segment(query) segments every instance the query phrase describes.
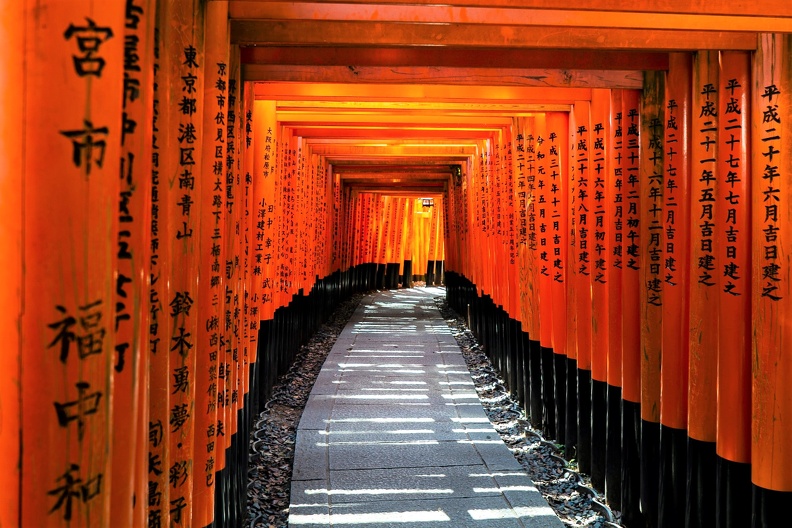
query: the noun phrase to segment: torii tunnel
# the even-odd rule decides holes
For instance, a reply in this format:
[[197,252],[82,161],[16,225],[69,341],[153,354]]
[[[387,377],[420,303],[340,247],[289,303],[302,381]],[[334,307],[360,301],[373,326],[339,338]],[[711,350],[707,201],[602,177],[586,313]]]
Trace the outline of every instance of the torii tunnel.
[[0,362],[0,527],[242,526],[244,515],[250,421],[299,346],[353,292],[412,285],[413,279],[446,285],[449,304],[464,315],[536,425],[569,450],[631,527],[787,527],[792,477],[792,3],[769,0],[450,0],[339,0],[333,3],[308,0],[21,0],[0,2],[0,274],[0,334],[4,338]]

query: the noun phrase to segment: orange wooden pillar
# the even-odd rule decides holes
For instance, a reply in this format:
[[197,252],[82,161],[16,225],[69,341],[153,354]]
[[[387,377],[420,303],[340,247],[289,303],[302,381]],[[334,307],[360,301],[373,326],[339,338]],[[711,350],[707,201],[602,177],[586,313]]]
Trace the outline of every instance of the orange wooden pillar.
[[610,90],[596,88],[592,93],[590,138],[588,148],[590,159],[588,184],[589,204],[587,218],[589,226],[588,235],[592,305],[591,324],[592,328],[591,369],[592,378],[591,387],[591,471],[592,485],[601,490],[605,489],[607,414],[607,371],[609,348],[609,320],[608,315],[609,297],[608,271],[611,264],[608,241],[609,227],[606,223],[606,183],[611,163],[607,156],[610,145]]
[[553,337],[552,254],[552,222],[550,216],[551,184],[549,152],[550,144],[547,123],[547,114],[536,114],[534,121],[536,168],[535,210],[536,214],[536,276],[539,296],[538,314],[540,329],[539,335],[541,362],[543,419],[542,428],[546,437],[557,439],[554,372]]
[[[193,526],[195,429],[197,420],[195,405],[197,382],[196,372],[198,325],[198,308],[193,306],[198,296],[198,271],[202,206],[201,193],[203,180],[202,155],[204,85],[207,71],[203,49],[204,11],[197,0],[175,0],[164,9],[159,29],[162,40],[160,47],[161,67],[168,93],[163,110],[170,116],[167,124],[163,129],[162,155],[166,157],[167,163],[162,174],[164,186],[163,198],[167,203],[162,243],[170,248],[169,259],[160,263],[167,288],[163,304],[163,316],[169,320],[168,332],[163,340],[168,358],[167,384],[165,390],[168,396],[167,419],[161,423],[169,433],[169,456],[163,467],[164,485],[169,487],[170,496],[166,506],[173,526]],[[188,30],[182,32],[172,25],[172,19],[184,20]]]
[[660,441],[660,387],[662,334],[663,236],[664,146],[665,115],[664,110],[664,73],[646,72],[644,76],[644,87],[641,104],[641,126],[640,217],[641,254],[640,259],[640,333],[641,365],[641,506],[648,528],[658,526],[659,445]]
[[579,467],[583,472],[591,473],[592,464],[591,441],[592,331],[592,312],[591,279],[593,271],[594,231],[593,207],[594,181],[591,166],[591,157],[593,144],[591,132],[592,126],[590,111],[592,105],[587,101],[576,101],[573,107],[575,126],[575,134],[572,138],[576,172],[575,183],[577,189],[575,210],[576,246],[576,282],[575,286],[577,357],[578,434],[577,438]]
[[148,312],[150,232],[152,148],[153,69],[155,2],[143,0],[127,4],[125,23],[125,45],[121,166],[118,220],[118,266],[116,278],[115,350],[113,412],[116,418],[113,423],[112,499],[111,510],[113,516],[120,524],[141,524],[147,516],[146,501],[137,499],[148,494],[147,460],[148,402]]
[[608,288],[608,308],[607,389],[605,479],[605,492],[608,502],[616,509],[621,509],[621,461],[622,447],[621,418],[622,334],[622,274],[624,259],[622,243],[625,230],[625,199],[626,179],[622,168],[626,150],[625,134],[626,130],[624,114],[622,108],[623,90],[611,90],[609,116],[610,126],[606,156],[609,165],[605,179],[605,215],[603,221],[606,227],[607,255],[610,263],[606,272]]
[[660,460],[659,525],[667,527],[683,525],[686,505],[687,444],[688,345],[689,325],[688,270],[690,230],[690,142],[692,75],[692,56],[687,53],[670,54],[669,70],[665,88],[665,114],[663,202],[662,224],[663,228],[662,279],[662,338],[660,396]]
[[4,270],[6,284],[0,293],[0,333],[5,339],[5,351],[0,356],[0,450],[4,454],[0,463],[0,487],[3,491],[0,501],[0,526],[18,526],[20,519],[21,416],[21,382],[22,342],[19,325],[22,312],[23,221],[22,217],[24,160],[23,137],[18,132],[24,125],[24,106],[19,102],[24,100],[24,54],[19,52],[25,47],[24,27],[25,7],[24,2],[4,2],[0,7],[0,31],[4,36],[5,43],[0,49],[0,60],[3,70],[0,80],[0,104],[6,111],[0,123],[0,249],[0,269]]
[[222,322],[224,303],[224,276],[221,271],[228,246],[225,236],[225,195],[222,191],[225,181],[225,150],[227,139],[228,85],[230,77],[227,19],[228,3],[224,1],[214,1],[207,4],[206,18],[205,73],[203,96],[204,108],[202,127],[203,150],[200,162],[203,179],[199,198],[202,203],[200,229],[196,230],[199,247],[199,271],[200,279],[196,304],[198,322],[196,340],[197,348],[195,377],[198,388],[195,397],[195,455],[192,463],[194,474],[194,526],[209,526],[214,521],[215,507],[216,473],[220,468],[216,463],[222,442],[217,442],[216,431],[218,415],[218,368],[222,359],[220,344],[223,339]]
[[717,256],[719,308],[717,379],[717,425],[716,522],[724,526],[746,525],[751,521],[748,509],[735,506],[750,492],[751,434],[751,278],[751,158],[751,54],[747,52],[720,52],[719,116],[715,235]]
[[567,181],[569,170],[569,134],[568,113],[550,112],[546,118],[548,149],[548,176],[549,180],[548,207],[548,221],[550,240],[548,251],[550,255],[551,293],[553,299],[552,336],[552,345],[554,356],[555,406],[557,438],[560,443],[566,442],[566,424],[567,362],[567,301],[566,296],[567,282],[567,244],[568,218],[567,214],[568,200]]
[[567,141],[569,145],[567,152],[568,165],[567,198],[567,248],[566,259],[567,263],[566,288],[567,320],[566,324],[567,338],[567,347],[566,351],[567,361],[566,401],[565,454],[570,456],[577,451],[578,428],[578,412],[577,325],[577,308],[576,301],[577,295],[578,275],[577,224],[578,226],[577,211],[579,202],[577,180],[578,169],[577,132],[577,126],[574,112],[569,112]]
[[699,51],[693,60],[693,84],[690,198],[691,208],[691,242],[689,296],[689,380],[688,403],[688,474],[689,492],[686,510],[686,523],[691,528],[703,528],[711,525],[715,515],[715,464],[718,328],[718,296],[717,292],[718,272],[715,245],[715,208],[716,168],[718,141],[718,68],[718,52]]
[[789,418],[792,412],[792,359],[788,352],[792,343],[790,269],[787,257],[792,246],[790,215],[792,197],[789,176],[792,171],[792,143],[787,121],[792,111],[792,69],[788,66],[792,52],[792,41],[788,35],[761,35],[754,62],[752,163],[754,170],[751,186],[754,206],[752,228],[754,270],[752,274],[753,368],[751,469],[753,486],[753,525],[762,528],[771,526],[784,515],[792,493],[792,459],[789,448],[792,443],[792,424]]
[[640,306],[640,267],[642,258],[640,199],[641,159],[646,153],[641,150],[640,91],[627,90],[623,92],[622,108],[625,148],[622,164],[623,172],[624,217],[622,246],[622,356],[621,382],[622,390],[622,487],[621,500],[623,520],[626,526],[641,526],[644,522],[643,515],[639,507],[641,483],[640,470],[641,406],[640,310],[628,308]]
[[[21,464],[3,476],[3,483],[16,472],[17,484],[10,484],[8,497],[17,499],[22,511],[2,509],[3,522],[16,518],[20,526],[109,526],[111,522],[113,371],[115,362],[116,271],[118,242],[124,48],[124,4],[77,1],[69,2],[21,2],[25,9],[14,22],[25,37],[25,45],[8,50],[25,60],[24,77],[8,79],[21,89],[10,107],[24,108],[24,115],[10,111],[11,124],[24,143],[24,153],[7,140],[3,128],[2,149],[13,149],[2,163],[16,163],[15,171],[1,174],[3,199],[20,203],[5,210],[0,242],[12,260],[24,254],[21,336],[14,327],[9,334],[12,344],[20,335],[22,348],[5,349],[2,356],[13,364],[3,376],[17,376],[21,394],[6,386],[2,390],[3,400],[13,393],[8,426],[22,447]],[[3,324],[19,324],[17,305],[2,303]],[[5,230],[20,227],[20,210],[23,240],[8,237]],[[21,429],[14,422],[14,405],[21,401]],[[19,283],[11,284],[9,294],[17,299]],[[2,456],[16,464],[18,450]],[[130,404],[137,394],[128,392],[124,396]],[[0,83],[4,100],[10,87]],[[11,262],[9,271],[20,270],[19,263]],[[22,245],[7,249],[6,244],[20,241]]]

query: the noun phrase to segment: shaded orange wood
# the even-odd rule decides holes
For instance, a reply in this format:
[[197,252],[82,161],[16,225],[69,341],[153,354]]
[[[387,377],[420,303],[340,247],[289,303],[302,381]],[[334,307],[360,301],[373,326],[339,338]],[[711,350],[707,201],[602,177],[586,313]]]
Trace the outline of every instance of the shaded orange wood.
[[313,20],[328,20],[418,23],[492,24],[505,25],[516,24],[528,26],[623,28],[729,31],[782,31],[787,28],[789,22],[782,17],[772,17],[780,10],[774,5],[752,17],[742,16],[743,12],[735,9],[720,15],[713,15],[709,4],[700,12],[690,11],[686,14],[657,12],[653,5],[630,9],[625,6],[621,9],[600,10],[595,8],[582,9],[576,4],[574,9],[556,9],[531,5],[504,6],[480,3],[468,6],[430,5],[389,3],[384,5],[367,3],[331,3],[258,1],[254,2],[236,2],[232,16],[236,18],[280,20],[284,21],[308,19]]
[[378,47],[370,46],[365,48],[293,47],[248,47],[242,49],[242,64],[314,65],[395,66],[436,66],[478,68],[513,68],[518,65],[523,68],[557,68],[591,70],[663,70],[668,68],[667,53],[638,52],[567,50],[515,49],[448,47],[412,48]]
[[573,202],[576,232],[575,237],[576,256],[575,263],[577,284],[575,286],[574,298],[576,314],[576,354],[578,370],[592,370],[592,301],[591,284],[593,269],[594,240],[593,231],[593,198],[595,174],[592,170],[591,155],[593,147],[592,135],[591,106],[588,101],[578,101],[573,108],[575,130],[570,130],[572,146],[572,151],[574,155],[576,196]]
[[792,409],[792,359],[788,353],[792,339],[792,327],[789,323],[792,299],[789,262],[783,255],[789,255],[792,242],[790,235],[790,206],[792,199],[789,176],[792,171],[792,137],[786,123],[792,107],[792,70],[789,66],[792,42],[788,35],[762,35],[754,63],[752,150],[754,172],[751,187],[755,205],[752,220],[753,259],[759,272],[753,272],[752,292],[753,349],[752,360],[753,390],[752,455],[752,481],[763,488],[781,491],[792,491],[792,460],[788,446],[792,440],[792,423],[788,420]]
[[227,119],[230,71],[227,27],[226,23],[228,2],[217,1],[207,4],[205,44],[205,75],[203,95],[202,147],[201,172],[204,176],[200,190],[201,210],[199,238],[199,283],[197,305],[197,351],[195,377],[197,384],[195,400],[195,455],[193,460],[194,482],[194,525],[207,526],[213,522],[215,506],[215,466],[218,447],[215,434],[218,417],[218,368],[222,359],[220,343],[222,335],[225,281],[221,271],[228,249],[228,243],[225,238],[226,202],[222,188],[226,174],[224,152],[227,141],[227,132],[223,124]]
[[641,157],[645,155],[641,148],[640,98],[642,92],[626,90],[623,94],[622,107],[625,148],[623,160],[625,216],[622,246],[623,262],[622,285],[622,398],[626,401],[637,403],[641,401],[641,383],[640,310],[634,308],[640,305],[641,278],[640,270],[642,250],[640,205]]
[[640,197],[640,290],[640,295],[641,397],[641,415],[644,420],[656,423],[660,421],[660,408],[662,345],[663,239],[664,144],[665,115],[664,110],[664,75],[647,71],[645,85],[641,100],[641,124]]
[[[79,1],[69,2],[21,2],[25,15],[15,21],[24,36],[24,46],[10,50],[25,61],[24,78],[8,79],[21,89],[12,105],[24,108],[22,127],[14,131],[24,143],[24,152],[11,152],[10,160],[22,161],[23,172],[1,173],[2,184],[24,181],[23,194],[7,196],[22,208],[24,241],[10,256],[24,255],[23,296],[24,312],[19,322],[14,309],[8,315],[11,322],[19,323],[22,338],[21,363],[21,430],[14,430],[22,447],[19,504],[19,526],[73,526],[98,527],[111,525],[113,367],[115,355],[115,269],[117,264],[123,79],[124,5]],[[80,49],[86,37],[97,46],[89,58]],[[19,226],[19,217],[7,219],[9,227]],[[5,352],[14,363],[16,349]],[[12,109],[10,119],[22,116]],[[19,373],[19,366],[4,375]],[[13,206],[3,214],[20,210]],[[10,271],[20,268],[12,262]],[[12,451],[8,459],[17,460]]]
[[[643,0],[584,0],[575,4],[575,9],[583,11],[591,10],[693,14],[700,13],[726,14],[741,13],[748,15],[763,15],[772,14],[780,16],[792,16],[792,7],[768,0],[738,0],[734,2],[723,1],[713,2],[706,0],[665,0],[648,4]],[[454,6],[483,7],[526,7],[525,0],[455,0]],[[268,3],[272,0],[232,0],[231,16],[236,16],[243,9],[254,9],[257,3]],[[433,5],[437,3],[433,0],[379,0],[377,4],[394,5],[404,4],[417,5]],[[559,3],[555,0],[532,0],[530,4],[533,8],[557,9]],[[369,4],[372,0],[348,0],[344,3],[355,4]],[[315,4],[322,0],[310,0],[306,3]]]
[[752,203],[759,204],[758,197],[751,200],[752,178],[751,158],[751,54],[735,52],[721,52],[720,60],[718,157],[716,221],[717,256],[719,273],[719,307],[718,388],[717,419],[717,452],[722,458],[741,463],[750,463],[751,459],[751,320],[751,215]]
[[715,221],[716,157],[718,145],[718,127],[717,92],[721,89],[718,75],[719,57],[717,52],[701,51],[694,56],[693,71],[693,82],[691,159],[692,163],[690,184],[691,204],[691,235],[690,282],[689,291],[690,303],[688,433],[690,437],[700,441],[715,442],[716,436],[717,368],[718,360],[718,322],[721,317],[713,317],[714,312],[719,314],[717,287],[719,271],[717,264],[714,225]]
[[[161,128],[164,140],[160,146],[167,163],[162,173],[164,188],[162,198],[167,204],[161,244],[170,247],[169,258],[161,262],[163,280],[167,282],[162,314],[169,322],[168,332],[160,343],[168,356],[167,379],[164,389],[168,396],[167,414],[161,425],[169,432],[169,457],[163,461],[163,486],[170,488],[168,502],[162,504],[163,519],[168,513],[173,526],[191,526],[193,522],[193,484],[196,473],[193,465],[196,417],[195,400],[197,386],[196,379],[197,341],[199,324],[198,309],[194,304],[199,295],[198,284],[203,172],[201,166],[203,123],[203,87],[208,73],[203,52],[203,38],[204,14],[197,0],[176,0],[163,9],[159,30],[163,40],[160,47],[161,67],[168,96],[161,109],[169,115],[169,122]],[[184,32],[178,28],[182,25],[188,29]]]
[[592,332],[592,379],[603,382],[607,381],[607,371],[609,351],[609,321],[608,317],[610,293],[608,279],[608,271],[612,264],[608,240],[610,227],[606,222],[607,201],[606,196],[606,184],[611,161],[608,157],[608,150],[611,146],[610,101],[610,90],[593,90],[591,106],[591,125],[588,144],[589,160],[588,196],[590,205],[587,212],[592,306],[591,318]]
[[578,273],[578,235],[577,231],[578,221],[578,215],[577,211],[579,202],[578,192],[577,129],[576,112],[568,112],[568,139],[569,147],[567,153],[569,172],[567,191],[567,236],[568,244],[566,257],[567,261],[567,285],[566,289],[567,311],[567,344],[566,355],[571,360],[577,361],[578,353],[578,341],[577,326],[578,322],[577,291],[579,282]]
[[625,200],[627,179],[625,176],[624,163],[627,151],[625,138],[627,130],[625,115],[623,111],[623,90],[612,90],[610,96],[609,122],[611,126],[606,153],[609,165],[605,180],[606,211],[604,220],[606,227],[609,265],[606,273],[608,285],[608,330],[607,383],[614,387],[622,387],[622,348],[623,344],[622,325],[623,317],[622,288],[622,276],[625,260],[623,248],[626,214]]
[[677,429],[685,429],[687,424],[688,391],[689,301],[689,283],[690,227],[691,130],[692,56],[686,53],[672,53],[670,57],[670,65],[665,88],[665,114],[663,202],[662,223],[663,227],[662,280],[662,348],[661,371],[661,424]]
[[465,23],[445,24],[426,24],[399,22],[391,23],[348,21],[297,20],[286,23],[274,20],[237,20],[231,22],[232,42],[242,45],[315,45],[362,46],[372,42],[382,45],[397,45],[426,46],[433,45],[458,46],[555,48],[566,49],[576,48],[634,50],[716,49],[720,47],[739,50],[750,50],[756,48],[756,34],[745,30],[714,31],[659,29],[650,30],[626,28],[620,29],[580,27],[562,27],[503,25],[481,25]]
[[515,68],[509,69],[424,66],[381,67],[377,66],[351,66],[247,64],[243,69],[244,80],[266,82],[272,81],[285,82],[296,82],[389,83],[422,82],[426,84],[517,86],[580,88],[602,87],[621,88],[637,88],[641,86],[642,76],[639,70],[598,70],[538,69]]
[[0,47],[0,62],[4,71],[0,75],[0,105],[7,110],[0,124],[0,209],[2,216],[0,223],[0,269],[4,270],[6,284],[0,293],[0,333],[5,339],[5,351],[0,356],[0,450],[3,454],[0,464],[0,489],[4,490],[0,498],[0,526],[18,526],[20,517],[21,421],[21,387],[22,341],[20,333],[20,320],[22,312],[23,258],[23,216],[22,212],[24,161],[23,135],[18,133],[24,125],[24,106],[19,102],[24,101],[24,54],[25,36],[24,29],[25,5],[21,2],[4,2],[0,7],[0,32],[4,35],[5,45]]
[[153,68],[155,4],[147,0],[136,0],[127,5],[125,23],[124,85],[122,107],[122,133],[120,168],[120,191],[118,199],[117,266],[115,295],[115,340],[113,413],[116,418],[113,424],[111,503],[112,516],[120,523],[132,525],[146,517],[146,502],[136,499],[149,493],[146,463],[148,423],[148,312],[146,308],[149,291],[148,265],[150,256],[151,166],[152,154],[151,137],[153,90]]

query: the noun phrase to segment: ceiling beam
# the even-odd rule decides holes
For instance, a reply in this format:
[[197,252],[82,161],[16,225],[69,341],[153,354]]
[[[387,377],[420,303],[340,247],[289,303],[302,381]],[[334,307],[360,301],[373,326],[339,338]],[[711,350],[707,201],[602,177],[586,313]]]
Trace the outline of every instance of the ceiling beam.
[[231,13],[232,18],[281,20],[364,21],[431,24],[509,25],[513,26],[621,29],[647,29],[652,30],[671,29],[717,31],[733,31],[778,32],[789,31],[790,20],[767,13],[745,16],[739,11],[734,10],[729,13],[715,14],[707,10],[697,13],[662,13],[646,10],[632,11],[623,7],[617,10],[582,9],[575,3],[572,9],[544,8],[529,6],[514,7],[485,5],[469,6],[459,6],[446,4],[399,4],[328,2],[317,3],[308,1],[287,2],[261,1],[237,5]]
[[[476,103],[442,103],[421,101],[409,102],[376,102],[362,101],[358,102],[342,101],[276,101],[277,110],[288,111],[306,110],[315,111],[334,111],[377,110],[392,113],[412,113],[418,111],[430,111],[447,115],[464,115],[468,116],[484,114],[501,116],[505,117],[528,116],[533,114],[528,105],[511,103],[492,103],[484,101]],[[570,111],[570,105],[557,104],[553,105],[536,105],[539,112],[546,111]]]
[[260,82],[255,84],[254,90],[256,99],[264,99],[280,101],[304,101],[395,102],[414,102],[463,103],[467,102],[480,103],[485,101],[490,103],[529,104],[572,104],[576,101],[591,100],[591,90],[586,88],[561,88],[549,90],[537,87],[483,86],[450,86],[411,84],[396,85],[388,84],[380,84],[306,83]]
[[282,21],[245,19],[231,21],[232,42],[241,45],[367,46],[374,42],[379,45],[539,48],[626,50],[692,50],[707,49],[754,50],[757,44],[757,33],[743,31],[728,32],[689,30],[602,29],[602,28],[464,24],[422,24],[408,23],[306,20]]
[[643,76],[641,71],[610,71],[588,70],[467,68],[429,67],[380,67],[270,65],[248,65],[242,67],[243,80],[255,81],[368,83],[384,83],[393,84],[422,82],[426,84],[449,85],[473,85],[555,87],[581,88],[610,88],[637,89],[642,87]]
[[[739,14],[755,17],[792,17],[792,3],[774,0],[655,0],[651,2],[644,0],[577,0],[573,3],[556,0],[450,0],[443,5],[472,8],[522,8],[582,11],[615,11],[645,13],[690,14],[735,15]],[[269,0],[230,0],[229,15],[234,18],[246,18],[265,9],[267,4],[292,2],[273,2]],[[434,6],[438,4],[437,0],[344,0],[343,3],[358,6],[374,5],[379,7],[418,6]],[[318,5],[324,3],[324,0],[303,0],[300,4]]]
[[657,52],[596,50],[484,48],[413,47],[370,47],[362,48],[340,47],[299,47],[295,46],[261,47],[241,47],[241,60],[243,64],[325,66],[348,66],[356,68],[367,66],[392,67],[399,66],[439,66],[465,68],[535,68],[597,70],[668,70],[668,53]]

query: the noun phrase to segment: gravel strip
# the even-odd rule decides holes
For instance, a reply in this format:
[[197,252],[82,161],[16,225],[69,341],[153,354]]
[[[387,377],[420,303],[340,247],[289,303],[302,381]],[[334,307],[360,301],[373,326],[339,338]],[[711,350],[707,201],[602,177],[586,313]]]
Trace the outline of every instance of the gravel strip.
[[[493,425],[537,487],[566,526],[600,528],[618,526],[619,512],[613,512],[614,523],[610,523],[604,497],[591,490],[589,477],[574,472],[575,467],[563,459],[563,448],[543,439],[539,431],[531,427],[521,406],[509,397],[502,379],[461,317],[449,308],[444,297],[436,297],[435,302],[461,348],[483,406]],[[271,397],[253,425],[250,446],[248,497],[248,519],[244,525],[253,528],[288,528],[291,476],[297,425],[313,385],[330,350],[363,296],[359,294],[342,304],[331,317],[299,352],[290,370],[278,380]]]
[[545,498],[565,525],[571,527],[581,527],[602,528],[619,525],[619,512],[612,511],[606,506],[604,497],[591,488],[590,478],[586,475],[577,473],[575,465],[563,459],[563,446],[544,439],[539,431],[529,424],[525,410],[509,396],[503,379],[487,357],[483,348],[466,325],[464,319],[448,306],[445,297],[436,297],[435,302],[461,349],[477,390],[481,402],[492,424]]
[[288,526],[291,478],[297,427],[312,388],[324,362],[339,335],[356,309],[363,295],[357,294],[340,305],[330,318],[298,353],[289,371],[278,379],[271,397],[264,405],[264,409],[253,425],[250,443],[249,478],[247,497],[248,517],[245,526],[252,528],[284,528]]

